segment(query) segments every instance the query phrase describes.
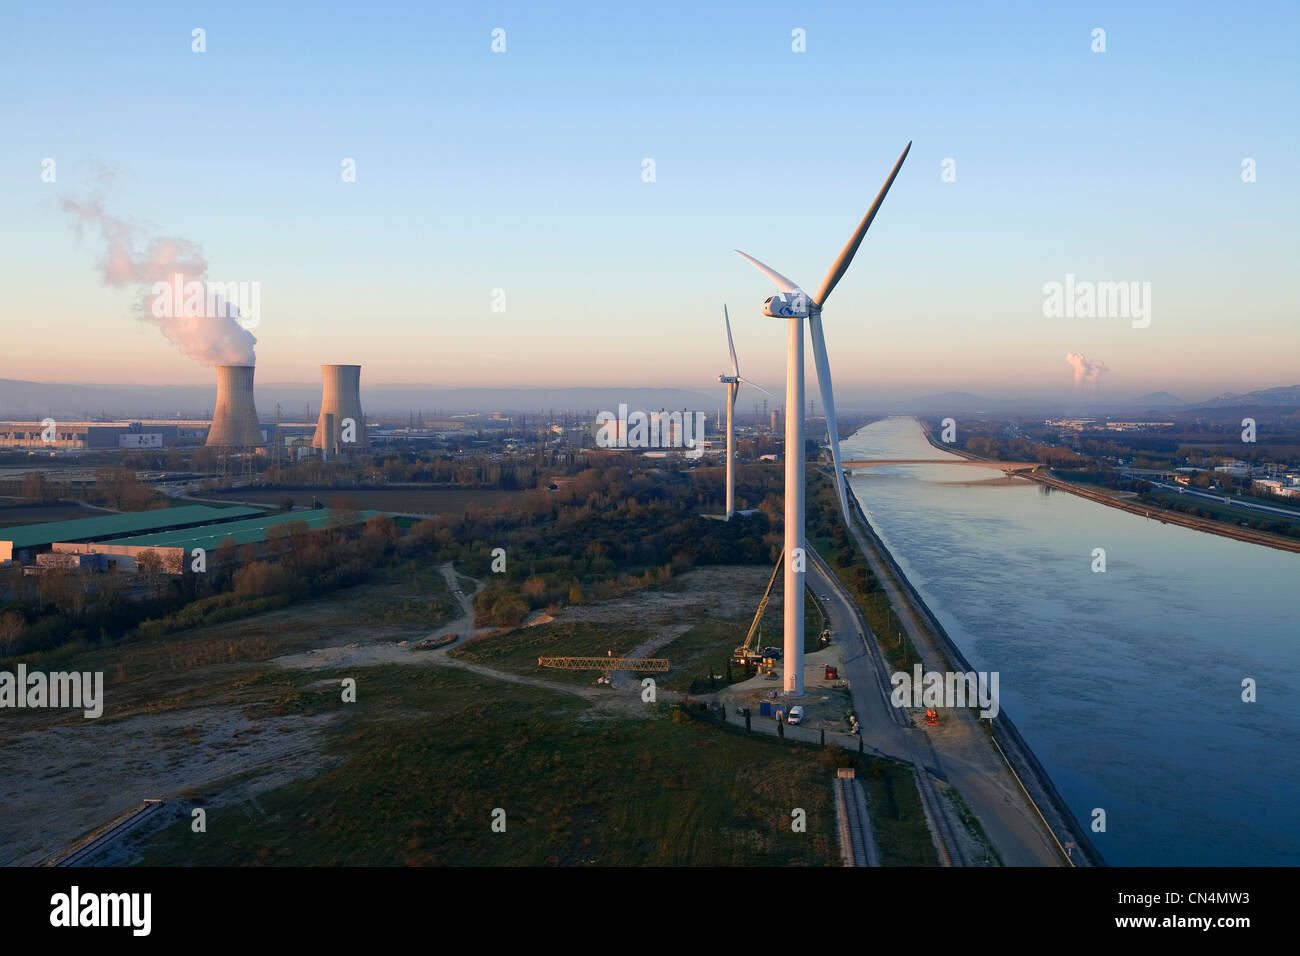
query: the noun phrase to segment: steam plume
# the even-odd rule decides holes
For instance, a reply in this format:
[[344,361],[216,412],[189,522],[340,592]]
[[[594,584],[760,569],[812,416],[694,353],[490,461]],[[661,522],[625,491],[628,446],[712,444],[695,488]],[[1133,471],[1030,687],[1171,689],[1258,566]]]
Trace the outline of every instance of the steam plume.
[[1102,360],[1087,360],[1083,354],[1076,352],[1069,352],[1065,358],[1074,371],[1074,381],[1076,388],[1087,385],[1091,390],[1096,390],[1101,374],[1109,370]]
[[183,275],[183,283],[195,281],[207,284],[207,263],[199,246],[187,240],[146,235],[144,228],[108,214],[99,199],[93,198],[83,202],[63,200],[63,210],[75,217],[79,235],[85,225],[96,227],[105,248],[100,267],[105,284],[115,287],[139,286],[141,294],[137,307],[142,319],[157,325],[168,339],[187,356],[205,365],[255,365],[255,337],[238,323],[239,309],[231,303],[219,299],[216,316],[190,316],[158,317],[153,308],[155,282],[172,283],[177,274]]

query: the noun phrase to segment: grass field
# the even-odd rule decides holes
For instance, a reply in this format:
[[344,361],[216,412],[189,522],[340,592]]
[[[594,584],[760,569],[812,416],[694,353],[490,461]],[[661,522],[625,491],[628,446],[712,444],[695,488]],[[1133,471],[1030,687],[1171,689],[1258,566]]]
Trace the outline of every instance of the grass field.
[[616,656],[623,656],[655,635],[653,630],[640,630],[599,622],[577,621],[556,621],[529,627],[519,628],[501,636],[476,641],[451,651],[453,656],[497,669],[569,683],[594,684],[599,673],[539,668],[537,662],[540,656],[606,656],[609,650]]
[[522,500],[523,491],[423,489],[419,488],[363,489],[305,487],[288,489],[269,489],[247,488],[203,494],[204,499],[215,501],[244,501],[278,507],[284,498],[292,498],[298,508],[310,507],[314,498],[325,506],[338,497],[347,497],[358,509],[420,514],[463,514],[471,504],[484,509]]
[[0,497],[0,528],[106,516],[108,512],[74,503],[36,504],[26,504],[24,500]]
[[[119,645],[78,644],[26,658],[32,668],[104,670],[107,711],[89,734],[83,719],[44,711],[9,722],[16,794],[28,793],[21,825],[62,846],[121,808],[113,801],[134,788],[167,795],[179,819],[129,844],[146,865],[412,865],[839,865],[831,782],[836,764],[848,761],[859,768],[886,863],[934,863],[909,769],[833,748],[801,746],[637,700],[593,703],[576,696],[424,663],[293,669],[271,661],[307,650],[423,636],[453,611],[437,567],[410,561],[369,583],[231,623]],[[592,682],[593,674],[536,670],[537,655],[625,653],[658,632],[639,606],[613,601],[606,613],[639,621],[640,631],[606,621],[556,622],[473,643],[456,654],[496,667],[556,681]],[[14,759],[17,735],[41,725],[52,730],[44,766]],[[739,640],[724,624],[683,636],[703,650]],[[207,833],[191,832],[188,811],[193,804],[207,807]],[[339,677],[357,679],[357,703],[341,702]],[[791,831],[791,810],[806,811],[807,832]],[[715,578],[703,575],[694,593],[712,599]],[[495,807],[506,811],[506,833],[490,829]],[[0,824],[0,845],[21,821]]]
[[[103,671],[112,706],[103,719],[108,721],[123,713],[164,711],[181,704],[194,705],[207,701],[244,700],[245,677],[226,683],[244,665],[257,664],[279,656],[363,636],[396,640],[421,637],[459,613],[436,566],[411,560],[395,568],[384,569],[373,582],[230,623],[169,635],[159,640],[135,640],[114,644],[73,642],[47,652],[23,655],[29,669]],[[45,711],[15,711],[6,727],[11,731],[41,722]]]
[[[755,672],[752,667],[747,674],[742,666],[732,665],[732,680],[726,681],[727,665],[735,648],[743,644],[751,622],[744,623],[709,620],[693,626],[686,632],[656,652],[654,656],[668,658],[671,662],[670,670],[658,683],[666,689],[694,693],[704,693],[753,677]],[[809,588],[805,590],[805,653],[813,653],[821,649],[820,636],[826,624],[824,612]],[[756,650],[771,646],[781,647],[783,643],[781,614],[778,608],[765,614],[755,641]],[[721,676],[715,683],[709,680],[710,674]]]
[[[358,675],[364,689],[346,727],[333,734],[328,748],[339,762],[314,778],[288,784],[249,803],[209,810],[207,834],[193,834],[186,818],[149,839],[142,848],[146,865],[280,864],[287,865],[819,865],[838,862],[830,766],[815,752],[741,734],[728,734],[665,707],[654,718],[592,718],[587,705],[577,699],[447,669],[383,667]],[[807,833],[791,832],[791,811],[806,810]],[[493,833],[491,824],[494,808],[505,810],[506,831]]]

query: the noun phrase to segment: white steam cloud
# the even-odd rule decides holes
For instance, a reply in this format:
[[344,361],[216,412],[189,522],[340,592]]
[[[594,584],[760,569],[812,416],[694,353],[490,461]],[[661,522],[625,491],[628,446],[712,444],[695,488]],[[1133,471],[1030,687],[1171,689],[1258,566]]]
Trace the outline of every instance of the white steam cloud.
[[144,228],[107,214],[100,200],[92,198],[84,202],[63,200],[63,210],[75,217],[79,233],[86,224],[96,227],[104,244],[104,253],[100,266],[104,283],[115,287],[140,286],[141,296],[137,306],[142,319],[158,326],[166,337],[187,356],[205,365],[255,365],[255,337],[237,321],[239,309],[221,299],[215,316],[202,315],[158,317],[153,307],[155,283],[173,283],[179,273],[184,283],[195,282],[207,283],[207,262],[199,246],[187,240],[145,235]]
[[1083,354],[1076,352],[1067,353],[1066,359],[1074,371],[1074,383],[1077,388],[1087,386],[1093,390],[1097,388],[1101,374],[1110,370],[1102,360],[1087,360]]

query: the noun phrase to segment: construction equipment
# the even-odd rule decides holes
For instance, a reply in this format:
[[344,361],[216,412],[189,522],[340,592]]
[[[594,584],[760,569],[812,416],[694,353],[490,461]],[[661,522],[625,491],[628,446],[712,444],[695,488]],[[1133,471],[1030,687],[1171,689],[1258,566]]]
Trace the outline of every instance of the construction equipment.
[[927,708],[926,713],[926,724],[929,726],[937,726],[938,722],[937,714],[933,708]]
[[761,619],[769,602],[773,587],[781,568],[784,555],[782,555],[777,562],[749,629],[744,644],[733,651],[732,662],[743,665],[759,667],[765,674],[774,673],[772,658],[766,658],[756,648]]
[[834,680],[838,680],[838,671],[837,666],[827,664],[825,667],[825,672],[824,679],[828,681]]
[[609,655],[605,658],[595,657],[538,657],[538,667],[550,667],[565,670],[585,670],[665,672],[669,670],[669,659],[633,658],[614,658]]

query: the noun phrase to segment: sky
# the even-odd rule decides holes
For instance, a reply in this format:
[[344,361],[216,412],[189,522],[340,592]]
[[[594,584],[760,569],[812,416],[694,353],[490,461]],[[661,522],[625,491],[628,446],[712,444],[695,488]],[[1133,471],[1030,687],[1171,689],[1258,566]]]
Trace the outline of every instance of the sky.
[[[785,321],[760,314],[771,284],[731,251],[739,247],[814,291],[909,140],[914,147],[848,273],[825,306],[824,325],[837,394],[1124,395],[1166,390],[1186,398],[1300,382],[1296,221],[1300,221],[1297,4],[1133,3],[718,4],[350,3],[273,10],[261,3],[8,4],[0,12],[0,273],[1,377],[61,382],[203,384],[214,379],[137,311],[141,288],[104,283],[102,242],[63,206],[95,200],[142,236],[180,238],[200,246],[212,280],[259,282],[258,382],[314,382],[320,363],[361,363],[365,384],[672,386],[707,390],[728,367],[722,308],[729,308],[743,375],[779,393],[785,378]],[[1150,283],[1150,322],[1123,316],[1045,316],[1045,285],[1078,281]],[[1076,385],[1070,352],[1106,368]],[[192,51],[194,28],[205,30],[206,53]],[[55,160],[55,182],[41,181],[44,159]],[[1255,182],[1242,182],[1245,159],[1254,160]]]

